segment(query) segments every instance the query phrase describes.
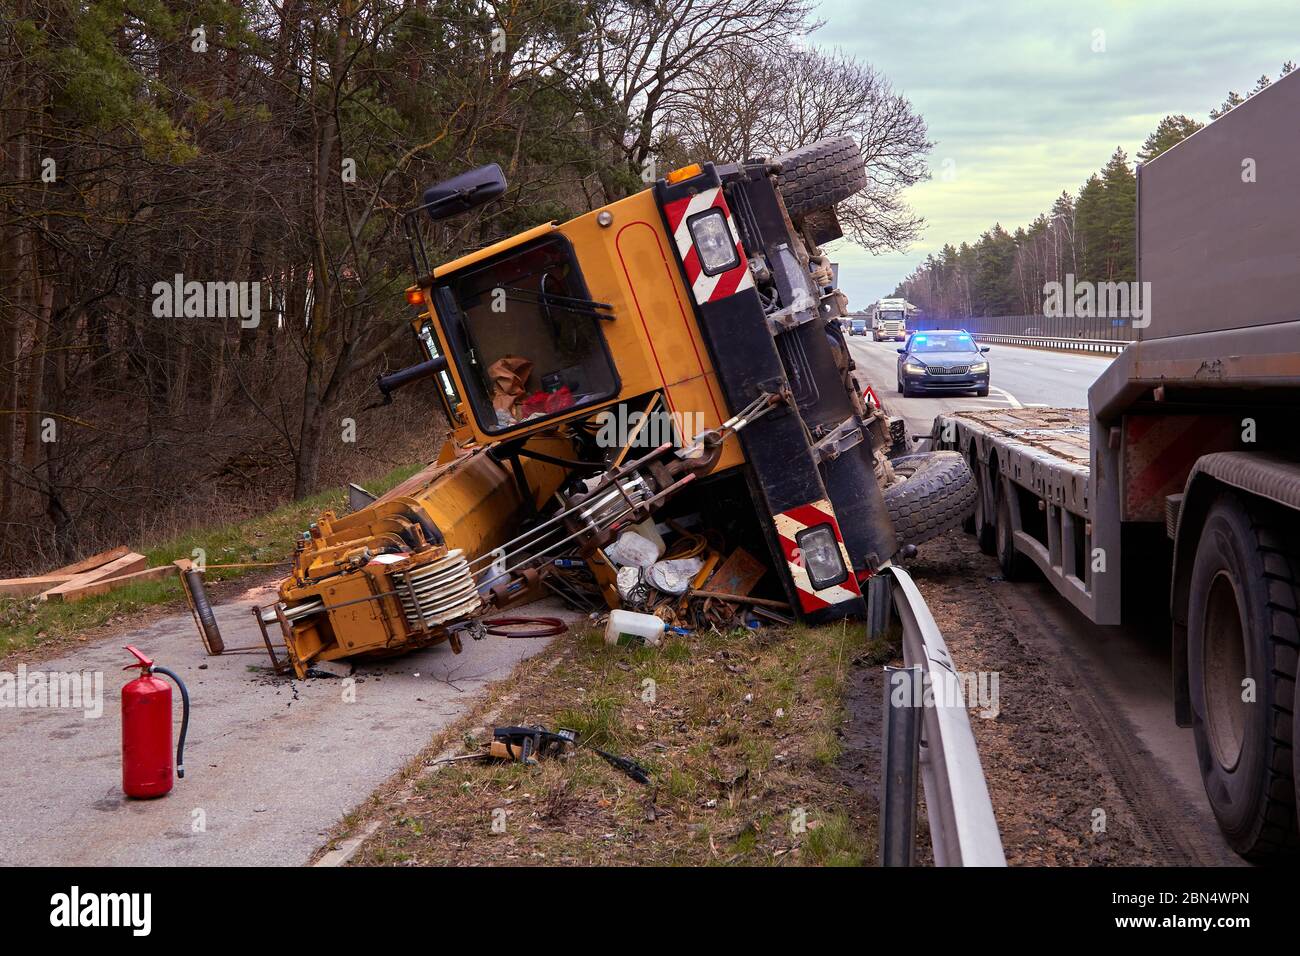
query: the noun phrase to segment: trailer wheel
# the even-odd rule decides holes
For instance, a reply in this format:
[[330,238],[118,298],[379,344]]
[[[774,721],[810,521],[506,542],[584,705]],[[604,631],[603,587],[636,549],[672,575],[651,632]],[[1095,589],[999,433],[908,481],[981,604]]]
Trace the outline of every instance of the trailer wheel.
[[1205,790],[1220,827],[1232,848],[1247,859],[1260,860],[1291,855],[1300,849],[1297,833],[1292,745],[1297,653],[1300,643],[1297,621],[1300,563],[1279,529],[1262,520],[1260,505],[1244,503],[1236,494],[1225,493],[1213,505],[1202,528],[1191,573],[1188,612],[1188,659],[1190,699],[1196,748]]
[[901,456],[890,461],[895,473],[906,478],[886,489],[884,493],[885,502],[899,538],[899,546],[920,544],[959,526],[974,507],[975,491],[973,478],[963,457],[957,452],[942,451]]
[[822,209],[830,208],[865,188],[868,183],[864,161],[856,139],[850,135],[821,140],[778,156],[773,161],[781,170],[776,176],[776,186],[782,197],[788,214],[793,218],[799,218]]
[[980,463],[974,444],[970,448],[969,464],[976,483],[976,504],[972,519],[974,532],[980,551],[987,555],[994,555],[996,551],[996,528],[993,517],[996,513],[992,503],[990,476],[991,471]]
[[1024,581],[1030,574],[1030,561],[1015,548],[1008,483],[995,473],[991,480],[994,494],[996,522],[994,533],[996,555],[1004,581]]

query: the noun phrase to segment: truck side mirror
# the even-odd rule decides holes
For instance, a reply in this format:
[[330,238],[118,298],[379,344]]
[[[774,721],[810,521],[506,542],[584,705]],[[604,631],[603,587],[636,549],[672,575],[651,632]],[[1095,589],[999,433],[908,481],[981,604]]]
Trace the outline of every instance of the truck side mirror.
[[503,172],[498,164],[493,163],[473,169],[431,186],[424,192],[422,205],[431,219],[436,221],[466,212],[503,194],[507,185]]

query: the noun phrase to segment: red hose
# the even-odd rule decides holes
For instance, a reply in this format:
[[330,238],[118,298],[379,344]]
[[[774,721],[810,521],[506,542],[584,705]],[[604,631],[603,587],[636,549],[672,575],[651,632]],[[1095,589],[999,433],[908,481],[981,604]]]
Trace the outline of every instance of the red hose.
[[[503,617],[484,620],[485,633],[510,638],[535,638],[557,636],[567,632],[568,627],[561,619],[548,617]],[[523,625],[538,625],[528,630],[505,630],[505,628],[517,627]]]

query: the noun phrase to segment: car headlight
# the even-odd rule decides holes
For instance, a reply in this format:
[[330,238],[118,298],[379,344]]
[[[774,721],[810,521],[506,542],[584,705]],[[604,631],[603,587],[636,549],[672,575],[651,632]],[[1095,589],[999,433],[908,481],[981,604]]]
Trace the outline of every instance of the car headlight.
[[739,256],[736,244],[722,210],[715,207],[697,215],[688,221],[688,227],[704,274],[711,276],[727,271],[739,265]]
[[821,590],[841,583],[847,576],[847,571],[833,527],[827,523],[808,528],[796,534],[796,544],[814,589]]
[[909,374],[925,374],[927,369],[923,366],[912,362],[908,362],[904,364],[904,371]]
[[970,371],[977,374],[986,372],[990,369],[987,361],[982,361],[971,365],[970,367]]

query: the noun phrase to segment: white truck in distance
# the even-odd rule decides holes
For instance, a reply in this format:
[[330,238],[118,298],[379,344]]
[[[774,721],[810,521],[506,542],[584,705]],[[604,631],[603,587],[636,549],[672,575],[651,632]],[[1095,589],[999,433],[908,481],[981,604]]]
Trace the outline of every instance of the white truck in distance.
[[906,322],[908,313],[914,309],[904,298],[889,298],[876,301],[871,310],[871,326],[874,341],[892,340],[901,342],[906,340]]
[[[934,420],[933,443],[965,454],[978,481],[974,531],[984,552],[996,555],[1006,580],[1040,572],[1079,611],[1098,624],[1140,623],[1170,635],[1174,717],[1193,730],[1198,761],[1209,804],[1230,846],[1251,861],[1292,857],[1298,852],[1296,780],[1300,780],[1297,667],[1300,644],[1300,289],[1300,162],[1300,70],[1259,93],[1138,170],[1138,282],[1150,282],[1149,323],[1090,388],[1087,410],[1026,408],[944,414]],[[1243,177],[1243,156],[1270,175]]]

